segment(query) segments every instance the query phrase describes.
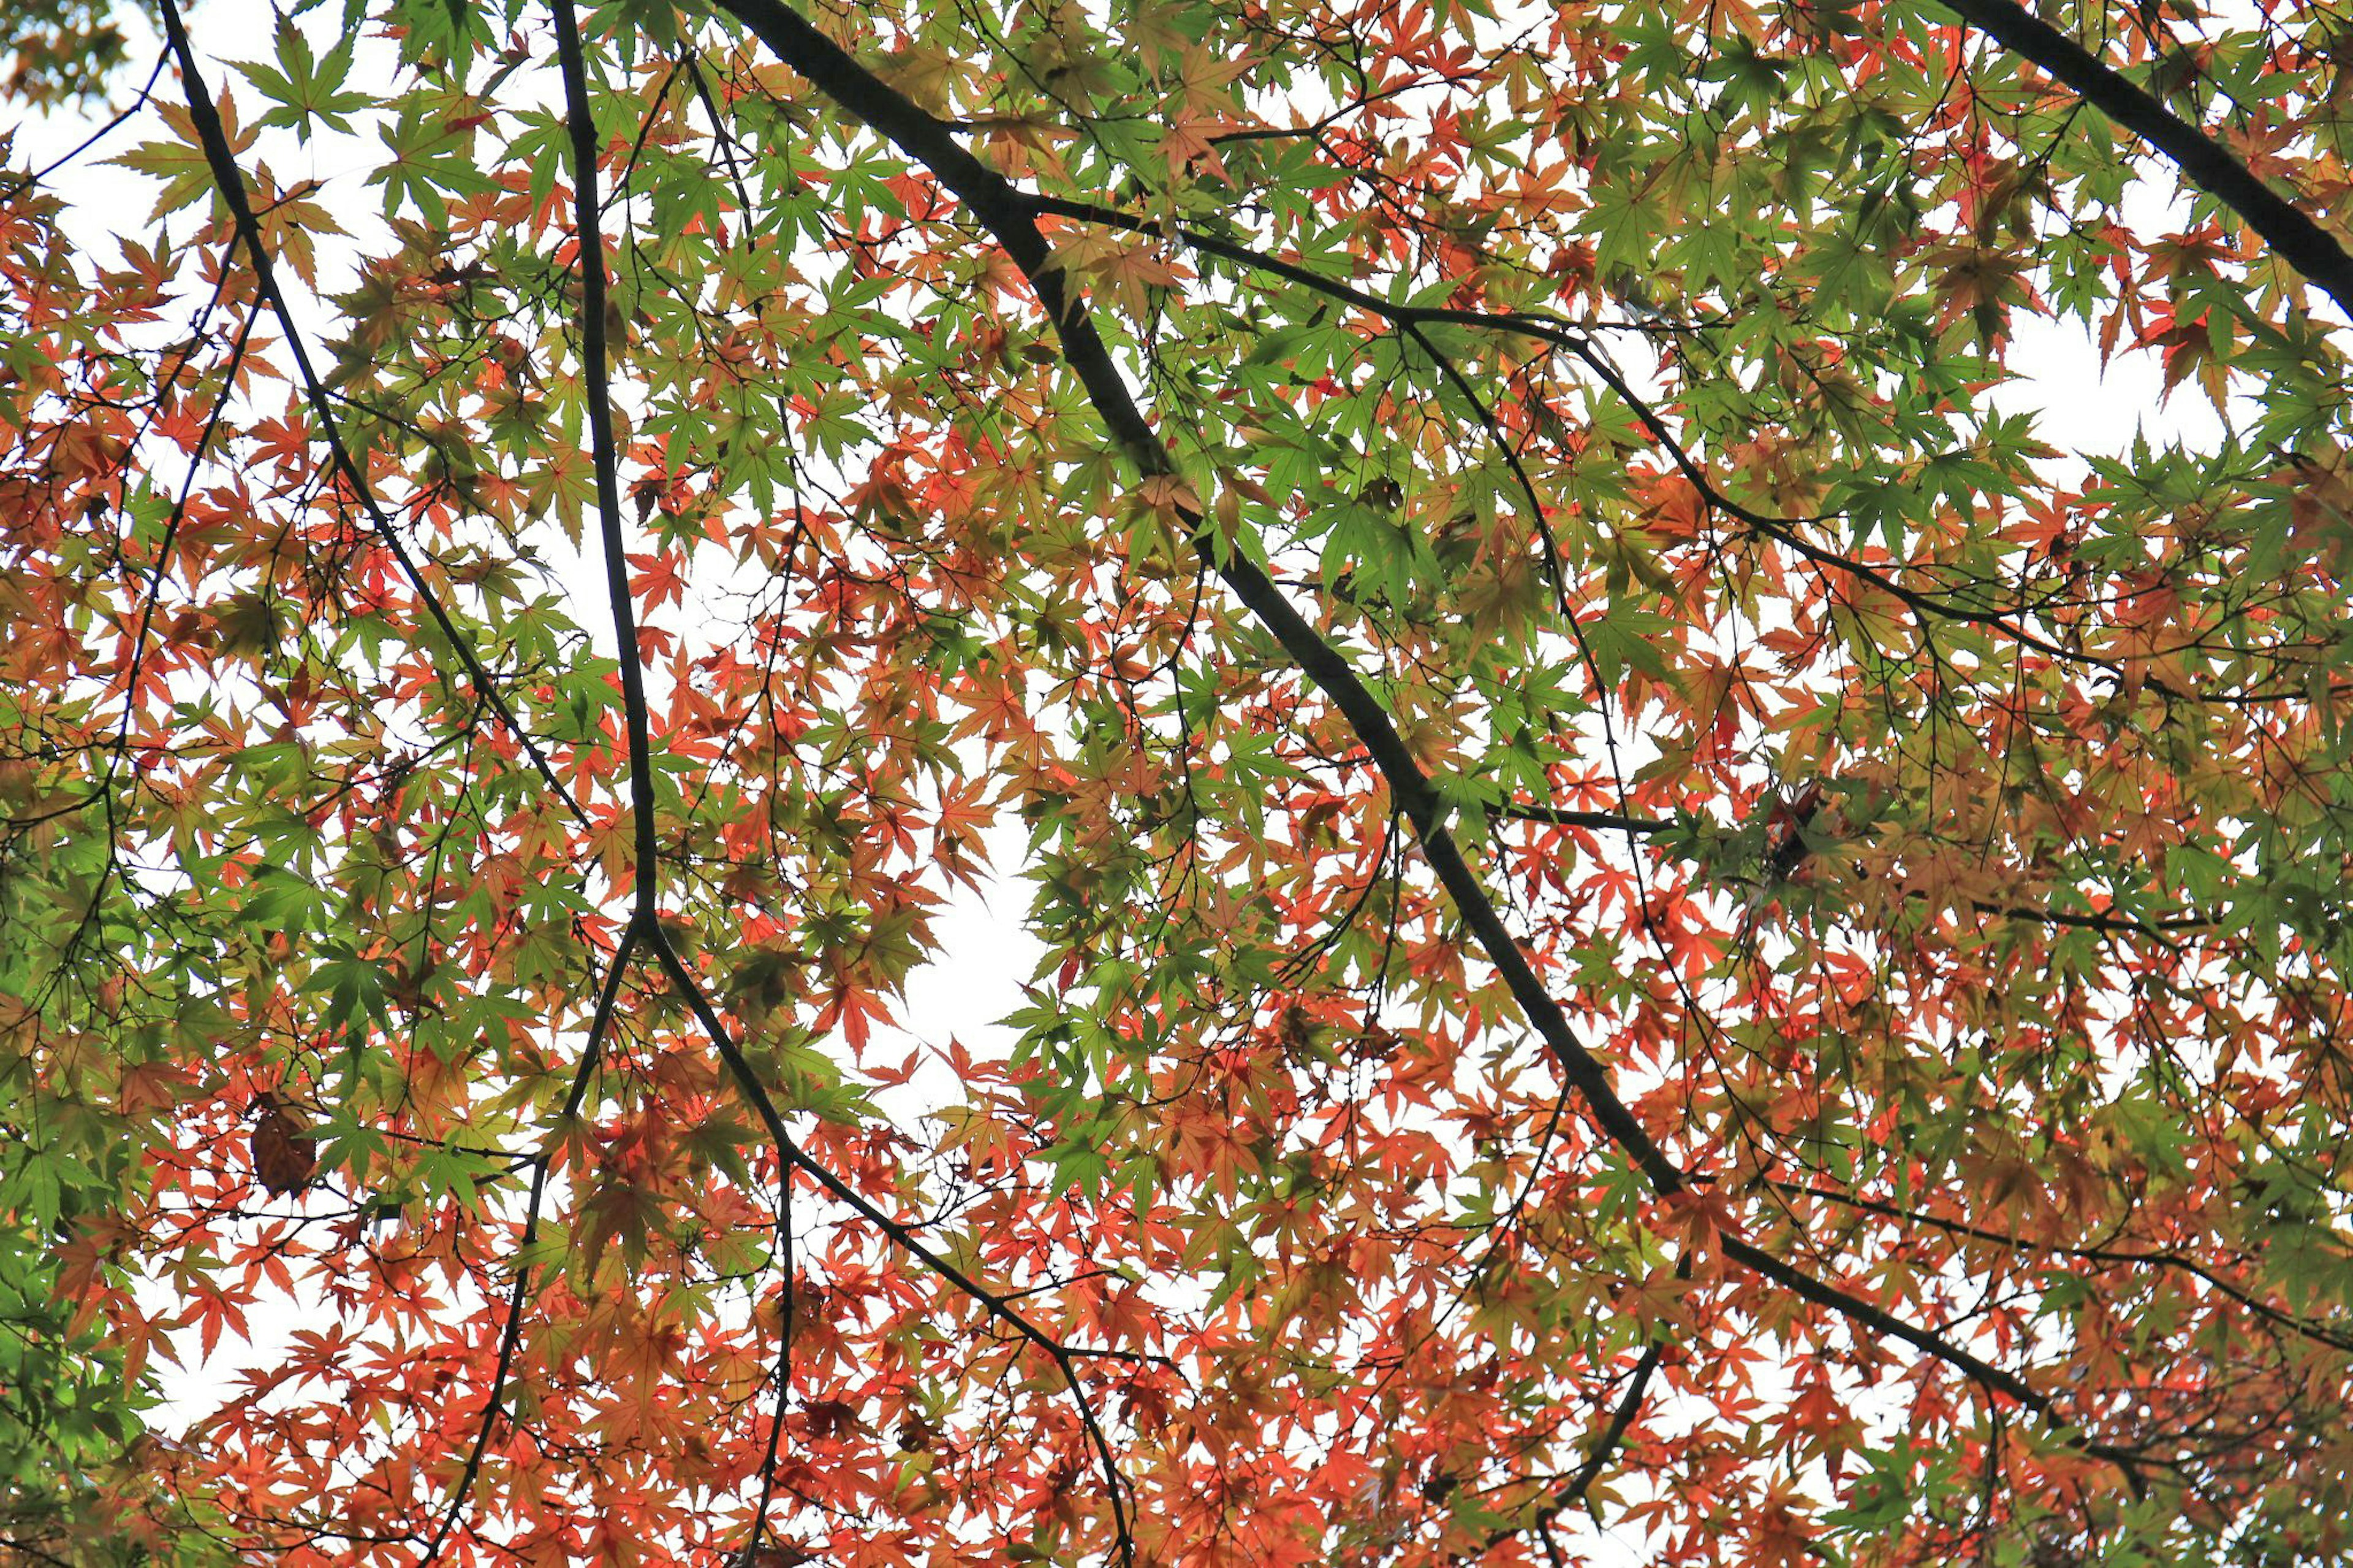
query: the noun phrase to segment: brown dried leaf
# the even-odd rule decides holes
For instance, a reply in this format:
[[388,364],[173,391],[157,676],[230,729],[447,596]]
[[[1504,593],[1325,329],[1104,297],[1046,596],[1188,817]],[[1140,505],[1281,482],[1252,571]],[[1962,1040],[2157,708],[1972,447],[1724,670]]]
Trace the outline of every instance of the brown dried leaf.
[[317,1142],[295,1119],[273,1099],[265,1095],[260,1101],[263,1110],[251,1136],[251,1155],[255,1173],[265,1190],[275,1196],[299,1193],[310,1184],[317,1164]]

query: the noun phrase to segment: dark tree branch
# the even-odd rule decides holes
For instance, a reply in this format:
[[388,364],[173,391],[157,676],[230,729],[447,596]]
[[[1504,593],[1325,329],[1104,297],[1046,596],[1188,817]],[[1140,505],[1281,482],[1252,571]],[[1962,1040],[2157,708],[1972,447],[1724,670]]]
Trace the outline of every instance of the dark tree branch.
[[574,175],[576,258],[582,280],[581,336],[595,479],[608,608],[617,640],[627,725],[633,838],[634,919],[642,924],[657,913],[659,876],[653,792],[649,710],[628,571],[610,396],[607,336],[607,282],[597,199],[597,141],[573,0],[552,0]]
[[[1694,1184],[1614,1091],[1609,1068],[1587,1049],[1515,940],[1446,826],[1447,809],[1380,703],[1341,653],[1321,637],[1261,567],[1226,542],[1196,506],[1180,509],[1195,545],[1236,595],[1342,712],[1383,774],[1394,803],[1412,822],[1430,865],[1474,939],[1602,1130],[1663,1197],[1688,1193]],[[1120,450],[1143,476],[1183,480],[1163,438],[1155,432],[1036,221],[1039,205],[968,152],[949,128],[876,77],[781,0],[718,0],[721,5],[837,105],[923,165],[961,201],[1022,270],[1060,338],[1063,354]],[[1951,1366],[1987,1390],[2068,1429],[2053,1400],[2019,1377],[1861,1297],[1812,1277],[1736,1237],[1718,1236],[1725,1255],[1782,1289]],[[2137,1459],[2070,1430],[2066,1439],[2081,1451],[2119,1464],[2136,1489],[2142,1484]]]
[[[1493,1530],[1474,1549],[1453,1556],[1455,1563],[1472,1562],[1515,1536],[1532,1529],[1551,1552],[1551,1525],[1561,1512],[1580,1504],[1620,1447],[1648,1394],[1649,1385],[1662,1361],[1669,1342],[1664,1337],[1652,1339],[1640,1356],[1628,1384],[1601,1431],[1597,1435],[1586,1458],[1568,1479],[1521,1522]],[[1687,1281],[1693,1272],[1693,1255],[1688,1252],[1676,1263],[1675,1279]]]
[[166,66],[172,61],[169,50],[158,54],[154,66],[132,100],[72,147],[40,168],[9,181],[4,190],[0,190],[0,199],[12,199],[38,184],[81,156],[113,132],[146,109]]
[[2353,1352],[2353,1337],[2294,1315],[2229,1281],[2203,1264],[2168,1249],[2147,1250],[2031,1243],[2014,1235],[1829,1188],[1774,1179],[1770,1184],[1778,1191],[1877,1215],[1909,1224],[1917,1224],[2019,1252],[2038,1252],[2109,1265],[2174,1269],[2189,1275],[2280,1329],[2337,1351]]
[[[1419,323],[1407,323],[1401,331],[1427,354],[1444,377],[1470,403],[1495,450],[1503,458],[1525,501],[1529,522],[1543,544],[1547,576],[1553,588],[1556,604],[1563,618],[1573,629],[1577,624],[1569,601],[1558,543],[1536,489],[1508,435],[1492,408],[1451,358],[1440,351]],[[1596,670],[1597,685],[1602,684]]]
[[2211,930],[2220,923],[2212,917],[2193,914],[2147,921],[2103,913],[2083,913],[1978,900],[1970,906],[1979,913],[2106,933],[2147,936],[2163,940],[2173,932]]
[[[1973,900],[1967,907],[1981,914],[2116,935],[2135,935],[2165,941],[2173,933],[2213,929],[2219,922],[2211,916],[2194,914],[2147,920],[2105,912],[2074,912],[2021,904]],[[1635,817],[1609,813],[1571,810],[1535,803],[1505,803],[1487,808],[1490,816],[1644,837],[1666,834],[1682,825],[1671,820]],[[1777,876],[1785,879],[1797,864],[1793,859],[1787,868],[1777,867]],[[1802,844],[1802,838],[1791,838],[1789,844]],[[1927,896],[1915,890],[1912,897]]]
[[[454,650],[482,701],[497,714],[576,823],[589,820],[424,577],[341,435],[331,395],[317,372],[280,285],[231,150],[193,51],[175,0],[161,0],[167,45],[178,64],[200,146],[257,275],[259,289],[280,327],[335,471],[363,508],[435,625]],[[1122,1561],[1133,1562],[1134,1543],[1115,1456],[1076,1374],[1076,1360],[1083,1354],[1167,1364],[1163,1358],[1068,1348],[922,1242],[911,1227],[892,1218],[792,1142],[778,1112],[700,987],[652,919],[628,922],[622,957],[637,943],[649,943],[708,1032],[738,1086],[760,1114],[784,1162],[808,1173],[816,1184],[1048,1355],[1068,1382],[1108,1479]],[[501,1395],[519,1344],[521,1306],[528,1292],[529,1269],[518,1275],[493,1377],[491,1402],[448,1510],[419,1568],[433,1561],[450,1532],[480,1469]],[[576,1074],[565,1115],[575,1114],[602,1034],[601,1016]],[[548,1155],[538,1156],[524,1237],[527,1247],[544,1189]],[[621,661],[626,671],[637,663],[634,635],[625,637]],[[649,722],[641,689],[630,715],[633,726]],[[607,517],[618,517],[617,500],[601,493],[600,498]],[[601,342],[602,310],[591,313]],[[621,966],[617,961],[607,982],[608,993]]]
[[1066,218],[1182,244],[1187,247],[1298,284],[1322,297],[1364,310],[1398,326],[1454,325],[1487,330],[1516,331],[1567,349],[1586,341],[1586,329],[1565,318],[1541,312],[1473,310],[1450,307],[1408,305],[1392,301],[1293,262],[1201,228],[1145,219],[1104,204],[1048,195],[1016,194],[1036,215]]
[[[1796,531],[1837,515],[1782,516],[1758,511],[1726,496],[1652,405],[1637,393],[1582,326],[1539,311],[1483,311],[1398,304],[1216,234],[1144,219],[1103,204],[1054,196],[1023,195],[1032,211],[1162,239],[1296,283],[1322,297],[1362,310],[1407,332],[1423,324],[1440,323],[1524,334],[1557,347],[1582,363],[1629,408],[1711,510],[1734,519],[1790,549],[1817,567],[1839,573],[1890,595],[1917,616],[1984,626],[2053,660],[2101,670],[2123,681],[2130,675],[2124,663],[2068,647],[2026,626],[2022,610],[1970,605],[1909,587],[1894,574],[1905,567],[1883,568],[1812,542]],[[2305,694],[2302,689],[2215,694],[2195,692],[2143,672],[2139,683],[2168,700],[2228,706]]]
[[[1064,355],[1124,455],[1146,477],[1181,479],[1174,460],[1132,396],[1115,361],[1035,221],[1033,202],[965,150],[949,129],[866,70],[836,44],[778,0],[720,0],[727,9],[842,108],[919,162],[962,200],[1020,267],[1062,339]],[[1386,712],[1342,655],[1321,637],[1261,567],[1225,544],[1198,510],[1187,510],[1194,542],[1237,597],[1269,628],[1306,675],[1344,711],[1424,843],[1425,853],[1514,994],[1612,1141],[1627,1151],[1661,1193],[1682,1191],[1685,1179],[1609,1086],[1608,1070],[1577,1039],[1500,918],[1444,825],[1445,807]]]
[[1015,1308],[1005,1296],[984,1286],[922,1240],[915,1227],[892,1217],[838,1174],[802,1150],[784,1122],[782,1113],[708,995],[659,925],[647,933],[661,967],[712,1042],[723,1066],[762,1124],[786,1170],[798,1167],[820,1188],[879,1230],[892,1243],[976,1302],[990,1317],[999,1321],[1049,1358],[1071,1391],[1083,1427],[1104,1474],[1113,1517],[1117,1554],[1124,1564],[1134,1563],[1134,1543],[1116,1455],[1078,1375],[1077,1362],[1088,1357],[1167,1363],[1164,1358],[1067,1346]]
[[1672,831],[1681,825],[1671,820],[1641,818],[1612,813],[1569,809],[1536,803],[1506,802],[1486,808],[1492,816],[1599,831],[1621,832],[1635,837],[1648,837]]
[[[416,1568],[431,1568],[459,1523],[480,1472],[519,1348],[522,1323],[535,1274],[533,1256],[546,1188],[554,1165],[554,1149],[545,1146],[532,1157],[533,1175],[512,1286],[489,1393],[468,1457],[437,1529]],[[587,1039],[556,1124],[559,1133],[576,1120],[611,1026],[619,988],[638,938],[634,928],[624,928],[596,1003]]]
[[779,1177],[780,1199],[778,1222],[783,1282],[781,1295],[779,1344],[772,1378],[776,1390],[776,1409],[759,1468],[760,1486],[753,1505],[751,1528],[736,1561],[737,1568],[755,1568],[778,1477],[777,1460],[792,1392],[792,1370],[797,1310],[797,1288],[792,1194],[795,1168],[788,1163],[780,1161]]
[[2063,33],[2010,0],[1938,0],[1966,22],[2072,89],[2110,119],[2163,153],[2187,178],[2240,215],[2283,258],[2329,294],[2348,315],[2353,317],[2353,256],[2313,219],[2282,197],[2203,130],[2179,118],[2155,98]]
[[77,1564],[67,1558],[45,1549],[11,1537],[0,1537],[0,1552],[13,1552],[31,1562],[52,1565],[56,1568],[78,1568]]
[[[189,454],[189,468],[167,517],[148,578],[132,641],[132,653],[122,682],[126,702],[115,755],[109,764],[110,779],[128,741],[129,731],[139,704],[139,690],[147,648],[170,562],[212,441],[226,416],[260,312],[248,308],[239,323],[223,374],[222,387]],[[224,259],[224,276],[238,249],[248,243],[241,234],[234,238]]]
[[[607,598],[619,650],[628,731],[633,827],[634,910],[628,930],[651,943],[665,973],[698,1016],[740,1089],[754,1105],[778,1152],[787,1192],[796,1164],[885,1232],[890,1238],[1046,1352],[1063,1373],[1105,1471],[1122,1561],[1132,1561],[1134,1549],[1116,1458],[1077,1376],[1073,1352],[1010,1307],[1002,1297],[966,1276],[801,1151],[716,1011],[657,922],[659,878],[653,803],[649,709],[628,575],[610,404],[606,325],[607,286],[596,193],[598,148],[573,0],[552,0],[574,173],[575,225],[583,279],[582,337]],[[764,1480],[761,1507],[744,1556],[747,1563],[757,1546],[768,1493]]]

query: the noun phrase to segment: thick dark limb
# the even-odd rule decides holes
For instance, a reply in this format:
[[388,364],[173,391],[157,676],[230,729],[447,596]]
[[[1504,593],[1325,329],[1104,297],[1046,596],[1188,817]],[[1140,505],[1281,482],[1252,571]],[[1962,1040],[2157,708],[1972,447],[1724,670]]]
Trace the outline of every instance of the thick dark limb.
[[2313,219],[2281,196],[2205,132],[2177,116],[2154,97],[2063,34],[2011,0],[1938,0],[1972,26],[2048,74],[2171,160],[2184,176],[2240,215],[2282,258],[2326,291],[2353,317],[2353,256]]
[[[1053,1359],[1077,1403],[1083,1426],[1103,1467],[1113,1517],[1117,1556],[1132,1562],[1134,1549],[1115,1453],[1076,1373],[1076,1353],[922,1241],[912,1227],[894,1221],[841,1178],[802,1151],[696,976],[687,968],[658,922],[659,872],[653,806],[650,715],[626,561],[606,342],[606,280],[596,189],[598,148],[573,0],[552,0],[575,179],[575,229],[584,284],[581,330],[608,605],[617,640],[627,719],[636,888],[629,931],[648,943],[668,978],[701,1022],[736,1086],[758,1116],[776,1149],[787,1193],[796,1166],[878,1228],[892,1242]],[[765,1519],[768,1482],[765,1477],[744,1562],[754,1554]]]
[[[1196,506],[1179,510],[1197,547],[1230,590],[1343,713],[1388,784],[1393,804],[1411,820],[1430,865],[1463,921],[1599,1126],[1662,1197],[1687,1193],[1694,1184],[1615,1092],[1607,1067],[1586,1048],[1515,940],[1446,826],[1447,809],[1381,704],[1342,654],[1317,632],[1263,569],[1223,541]],[[930,171],[1019,266],[1060,338],[1063,355],[1119,448],[1145,477],[1182,479],[1166,446],[1155,432],[1035,219],[1039,205],[965,149],[953,130],[877,78],[782,0],[719,0],[719,4],[835,103]],[[1950,1341],[1729,1235],[1718,1240],[1727,1258],[1792,1294],[1834,1310],[1862,1330],[1907,1344],[1958,1370],[1987,1391],[2065,1426],[2052,1397]],[[2138,1487],[2138,1469],[2110,1447],[2074,1436],[2079,1449],[2117,1462]]]
[[618,457],[611,412],[607,312],[607,285],[598,199],[598,142],[588,97],[585,64],[572,0],[552,0],[572,158],[577,258],[582,280],[581,351],[587,387],[587,408],[607,602],[617,640],[627,724],[633,837],[634,908],[638,921],[648,921],[656,913],[659,883],[650,752],[649,711],[628,572],[617,475]]

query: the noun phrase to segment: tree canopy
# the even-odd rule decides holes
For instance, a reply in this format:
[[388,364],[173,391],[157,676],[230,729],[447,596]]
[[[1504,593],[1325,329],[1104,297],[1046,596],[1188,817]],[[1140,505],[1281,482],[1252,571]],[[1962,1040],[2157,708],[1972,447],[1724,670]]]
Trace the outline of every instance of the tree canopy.
[[[2353,962],[2353,469],[2347,464],[2353,18],[2328,5],[1981,0],[1070,0],[307,1],[290,10],[39,0],[0,19],[12,103],[88,117],[88,142],[0,176],[0,1536],[41,1563],[655,1564],[2254,1563],[2338,1562],[2351,1549]],[[2050,406],[2145,385],[2137,437],[2103,449]],[[908,1027],[923,974],[1009,996],[942,1031]],[[2078,339],[2113,381],[2034,380],[2050,345]]]

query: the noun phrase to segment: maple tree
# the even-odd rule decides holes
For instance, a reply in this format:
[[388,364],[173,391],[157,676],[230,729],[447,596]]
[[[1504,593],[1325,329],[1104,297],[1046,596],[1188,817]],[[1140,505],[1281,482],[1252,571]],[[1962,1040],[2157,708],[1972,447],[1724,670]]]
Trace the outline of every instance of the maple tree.
[[[11,1105],[0,1160],[0,1534],[37,1562],[1461,1563],[2326,1563],[2353,1546],[2353,1232],[2339,1158],[2353,1114],[2346,337],[2353,19],[2325,6],[1818,0],[1638,5],[1144,0],[1118,5],[353,0],[248,29],[165,0],[151,15],[52,0],[7,11],[17,101],[116,100],[89,145],[1,176],[0,1032]],[[903,1001],[958,902],[1011,886],[1040,959],[1012,1016],[911,1037]],[[2055,323],[2163,385],[2127,451],[2063,448],[2015,392]],[[103,158],[153,195],[91,241],[75,174]],[[170,1368],[204,1407],[167,1424],[152,1408]],[[2163,434],[2201,399],[2218,433]]]

